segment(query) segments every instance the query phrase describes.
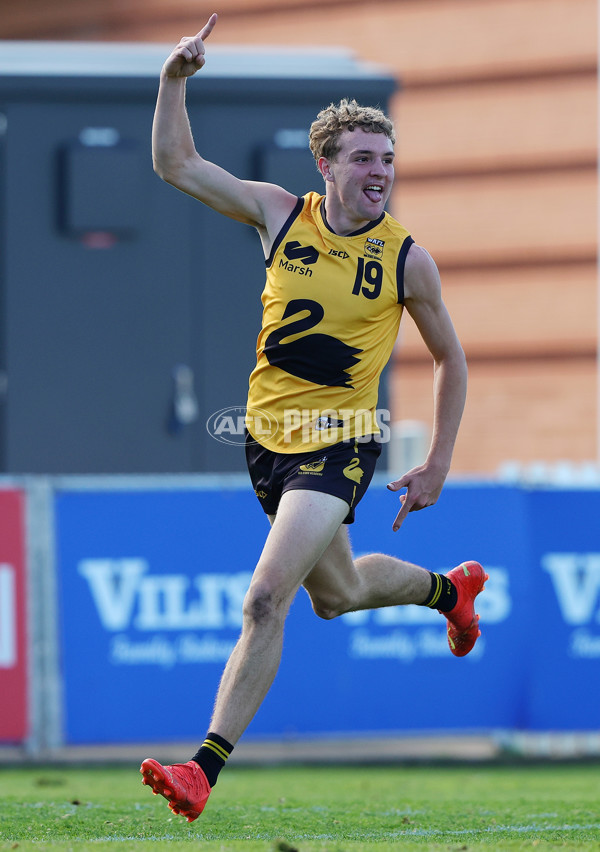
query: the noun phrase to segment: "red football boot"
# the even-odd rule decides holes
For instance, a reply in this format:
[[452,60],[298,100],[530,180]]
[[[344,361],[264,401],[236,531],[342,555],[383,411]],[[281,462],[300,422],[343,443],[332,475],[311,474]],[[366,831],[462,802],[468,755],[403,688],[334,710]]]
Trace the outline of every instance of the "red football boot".
[[457,603],[450,612],[441,613],[447,620],[448,644],[453,655],[460,657],[467,655],[472,649],[477,639],[481,634],[479,627],[479,617],[474,610],[474,602],[476,597],[484,588],[484,583],[488,580],[488,576],[481,565],[475,561],[469,561],[461,564],[445,575],[451,579],[457,590]]
[[143,776],[142,784],[151,786],[152,790],[155,795],[159,794],[166,798],[173,813],[185,816],[188,822],[194,821],[203,810],[211,792],[211,788],[203,771],[197,763],[191,760],[184,764],[178,764],[163,766],[154,759],[145,759],[142,763],[140,769]]

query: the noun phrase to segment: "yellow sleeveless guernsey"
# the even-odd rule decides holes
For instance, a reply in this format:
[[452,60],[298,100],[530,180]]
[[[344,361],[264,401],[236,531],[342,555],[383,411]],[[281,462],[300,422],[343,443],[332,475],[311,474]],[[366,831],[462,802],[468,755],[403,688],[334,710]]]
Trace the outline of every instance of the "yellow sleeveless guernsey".
[[299,200],[277,237],[267,262],[266,285],[262,295],[263,313],[261,330],[257,343],[257,364],[250,377],[246,425],[253,439],[271,451],[286,453],[310,452],[343,440],[380,433],[376,417],[379,377],[389,358],[397,336],[402,311],[405,258],[413,241],[407,231],[387,213],[350,236],[337,236],[327,224],[324,197],[312,191]]

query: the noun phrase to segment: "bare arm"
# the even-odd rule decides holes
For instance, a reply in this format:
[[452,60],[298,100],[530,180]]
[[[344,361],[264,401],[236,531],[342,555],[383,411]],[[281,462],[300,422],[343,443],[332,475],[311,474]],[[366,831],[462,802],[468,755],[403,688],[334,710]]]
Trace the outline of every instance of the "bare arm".
[[414,320],[423,339],[434,359],[434,405],[432,441],[425,463],[404,474],[401,478],[389,484],[388,489],[395,491],[406,488],[406,493],[401,496],[402,507],[394,522],[393,529],[398,530],[409,511],[414,511],[434,504],[438,499],[450,467],[452,455],[465,403],[467,382],[467,370],[465,356],[441,296],[441,285],[436,265],[430,255],[420,246],[412,245],[408,253],[405,276],[405,307]]
[[205,42],[217,22],[217,15],[213,13],[205,26],[196,36],[182,39],[165,62],[162,70],[153,127],[152,140],[154,169],[162,179],[201,201],[222,214],[258,228],[266,248],[279,230],[294,206],[297,198],[277,185],[240,180],[217,165],[202,158],[196,150],[185,104],[186,80],[205,65]]

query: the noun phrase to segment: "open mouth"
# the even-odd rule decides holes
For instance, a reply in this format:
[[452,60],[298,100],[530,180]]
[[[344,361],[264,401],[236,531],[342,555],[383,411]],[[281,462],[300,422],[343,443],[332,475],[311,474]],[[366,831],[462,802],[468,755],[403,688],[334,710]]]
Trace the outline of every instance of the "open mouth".
[[370,184],[365,187],[363,191],[370,201],[376,203],[382,200],[383,192],[383,186],[378,184]]

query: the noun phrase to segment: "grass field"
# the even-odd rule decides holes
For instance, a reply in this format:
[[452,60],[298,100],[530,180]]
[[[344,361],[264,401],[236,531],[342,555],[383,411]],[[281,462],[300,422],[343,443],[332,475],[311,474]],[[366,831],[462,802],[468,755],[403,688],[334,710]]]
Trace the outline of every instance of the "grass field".
[[165,801],[142,786],[137,767],[52,767],[22,768],[0,767],[0,850],[82,850],[132,852],[168,848],[170,852],[197,849],[214,852],[265,850],[269,852],[368,852],[404,849],[435,850],[508,850],[540,848],[547,850],[600,849],[600,765],[582,764],[530,766],[455,766],[226,768],[202,816],[192,824],[170,814]]

